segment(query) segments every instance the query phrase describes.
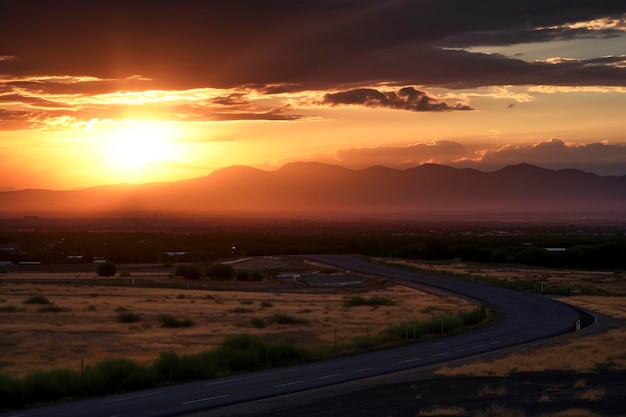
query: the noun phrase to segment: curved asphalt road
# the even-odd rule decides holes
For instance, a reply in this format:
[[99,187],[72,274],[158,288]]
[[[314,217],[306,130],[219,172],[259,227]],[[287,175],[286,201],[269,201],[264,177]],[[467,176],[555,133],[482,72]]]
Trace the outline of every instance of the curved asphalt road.
[[391,349],[309,364],[300,365],[154,389],[0,414],[0,417],[66,417],[77,416],[100,417],[151,417],[184,415],[195,411],[255,400],[399,371],[484,353],[574,331],[576,321],[582,318],[576,310],[566,305],[541,296],[513,291],[473,282],[432,276],[370,263],[355,257],[343,256],[308,256],[308,258],[345,269],[428,285],[478,300],[495,308],[501,317],[494,325],[471,332]]

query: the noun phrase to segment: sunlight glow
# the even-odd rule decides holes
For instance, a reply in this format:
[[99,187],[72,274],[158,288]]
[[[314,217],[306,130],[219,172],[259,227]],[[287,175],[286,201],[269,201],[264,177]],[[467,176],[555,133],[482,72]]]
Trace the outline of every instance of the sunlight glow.
[[172,127],[165,124],[142,122],[130,122],[112,129],[104,140],[104,154],[108,167],[118,170],[140,170],[145,168],[149,165],[171,160],[177,157],[175,146],[170,140],[174,135]]

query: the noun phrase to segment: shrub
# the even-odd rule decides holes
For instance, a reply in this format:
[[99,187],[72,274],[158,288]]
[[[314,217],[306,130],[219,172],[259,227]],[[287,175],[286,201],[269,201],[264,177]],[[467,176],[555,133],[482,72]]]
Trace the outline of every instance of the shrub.
[[236,277],[235,275],[236,280],[241,281],[249,281],[251,276],[250,272],[245,270],[240,270],[236,272]]
[[21,389],[19,380],[5,374],[0,374],[0,397],[2,400],[2,404],[1,408],[15,408],[23,406],[23,402]]
[[268,301],[265,301],[261,302],[260,306],[263,307],[267,308],[272,307],[273,307],[273,303],[272,303]]
[[261,364],[261,359],[265,350],[265,344],[261,338],[247,334],[240,334],[226,337],[221,347],[220,355],[227,369],[234,371],[254,370],[259,368]]
[[77,397],[80,393],[80,373],[69,369],[53,369],[51,370],[41,371],[30,373],[23,377],[21,381],[21,385],[23,396],[23,401],[27,404],[31,404],[54,401],[63,398]]
[[186,279],[197,280],[201,279],[204,275],[203,269],[196,265],[186,264],[182,264],[175,267],[175,276],[180,276]]
[[305,319],[289,315],[285,313],[276,313],[268,320],[272,323],[279,324],[304,324],[309,322]]
[[157,383],[157,374],[152,367],[140,364],[132,360],[120,358],[109,358],[101,361],[92,366],[86,366],[84,376],[86,393],[90,395],[101,395],[105,393],[110,393],[140,389],[149,388],[153,386]]
[[190,327],[194,325],[193,321],[189,319],[180,319],[168,314],[164,314],[159,317],[160,322],[163,327],[174,328],[183,328]]
[[274,366],[281,366],[293,364],[299,362],[301,358],[301,353],[297,347],[293,343],[286,341],[278,341],[267,344],[267,356],[269,363]]
[[198,353],[180,356],[171,351],[160,352],[159,358],[154,362],[153,367],[159,380],[164,381],[184,381],[210,378],[216,375],[218,367],[218,356],[216,351],[206,351]]
[[252,313],[253,311],[252,309],[240,307],[236,307],[236,308],[230,310],[231,313]]
[[0,307],[0,312],[18,312],[24,310],[17,307],[18,306],[11,305],[8,305]]
[[39,309],[39,312],[63,312],[68,311],[68,309],[61,307],[53,305],[47,305],[49,306],[45,306]]
[[117,271],[117,268],[115,264],[111,262],[105,262],[99,264],[96,270],[97,275],[103,277],[110,277],[115,275]]
[[48,305],[52,304],[51,301],[44,296],[32,296],[22,303],[27,304],[33,304]]
[[267,322],[264,320],[260,318],[252,318],[251,320],[251,324],[255,327],[261,329],[266,327],[267,326]]
[[370,306],[382,306],[382,305],[386,306],[395,305],[395,303],[390,299],[386,297],[378,296],[373,296],[369,298],[365,298],[360,296],[353,296],[343,302],[346,307],[363,306],[363,305]]
[[235,270],[232,265],[226,264],[218,263],[212,265],[208,267],[207,271],[207,275],[215,279],[220,280],[227,280],[232,279],[235,275]]
[[118,316],[118,320],[123,323],[131,323],[140,321],[141,319],[139,315],[131,312],[130,311],[126,311],[124,312],[120,312]]

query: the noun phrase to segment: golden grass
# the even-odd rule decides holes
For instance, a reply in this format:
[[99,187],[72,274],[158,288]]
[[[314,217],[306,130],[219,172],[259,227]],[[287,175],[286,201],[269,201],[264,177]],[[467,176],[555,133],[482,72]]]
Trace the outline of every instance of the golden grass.
[[383,261],[409,265],[437,273],[471,275],[501,279],[513,280],[520,279],[540,281],[550,286],[594,287],[598,289],[611,291],[619,293],[626,293],[626,281],[622,275],[609,271],[595,271],[560,269],[552,269],[529,266],[502,264],[484,264],[475,262],[455,261],[420,261],[401,259],[387,259]]
[[606,391],[601,388],[592,388],[576,394],[576,398],[592,402],[598,402],[604,400],[606,396]]
[[571,409],[565,410],[553,413],[540,415],[539,417],[602,417],[601,415],[590,410],[578,408],[573,408]]
[[506,392],[506,388],[504,385],[498,386],[495,387],[487,384],[487,385],[482,386],[478,389],[477,394],[479,397],[482,396],[499,396],[506,395],[507,391]]
[[551,401],[551,399],[549,395],[547,394],[543,394],[539,397],[538,402],[541,403],[550,403]]
[[429,417],[433,417],[437,416],[441,417],[454,416],[465,416],[466,412],[464,408],[460,407],[450,406],[439,406],[428,409],[422,410],[416,415],[418,416]]
[[560,301],[573,305],[584,308],[606,315],[621,319],[626,319],[626,297],[612,297],[590,296],[572,296],[574,297],[561,298]]
[[[8,283],[0,280],[0,305],[18,305],[21,311],[0,313],[0,372],[18,376],[31,371],[59,367],[78,369],[82,358],[89,364],[108,357],[122,357],[142,361],[152,361],[163,350],[173,350],[182,355],[214,348],[229,334],[250,333],[277,339],[288,339],[305,344],[333,344],[336,335],[339,343],[355,336],[373,335],[390,325],[416,320],[431,320],[433,310],[439,315],[451,314],[474,307],[470,302],[454,297],[439,297],[402,286],[393,286],[373,288],[358,295],[388,297],[397,304],[389,306],[376,306],[344,307],[344,299],[352,292],[327,292],[307,293],[216,291],[93,286],[73,284],[60,284]],[[271,324],[264,328],[255,327],[250,320],[254,318],[266,319],[278,312],[307,320],[304,324],[288,325]],[[170,314],[180,319],[190,319],[196,324],[192,327],[176,329],[160,327],[159,317],[163,314]],[[21,304],[32,295],[43,295],[65,312],[41,312],[38,305]],[[122,308],[137,315],[140,320],[132,323],[123,323],[118,319]]]
[[581,337],[572,336],[569,341],[561,345],[527,350],[517,353],[513,353],[503,358],[487,361],[482,360],[456,367],[443,367],[434,372],[437,374],[448,376],[507,376],[512,373],[521,372],[539,372],[553,370],[565,370],[583,373],[593,371],[601,364],[615,370],[625,370],[626,356],[626,329],[614,329],[605,333],[593,336]]
[[488,408],[484,410],[479,410],[474,413],[474,417],[525,417],[526,413],[522,410],[516,409],[511,409],[494,403]]

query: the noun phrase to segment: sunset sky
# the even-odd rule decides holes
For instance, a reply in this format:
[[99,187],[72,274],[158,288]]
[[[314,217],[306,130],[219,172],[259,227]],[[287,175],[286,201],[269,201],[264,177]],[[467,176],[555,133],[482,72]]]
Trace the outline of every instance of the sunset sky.
[[429,162],[492,171],[520,161],[554,169],[575,168],[604,175],[626,175],[626,2],[622,0],[525,0],[521,1],[415,0],[242,0],[202,1],[0,0],[0,190],[31,188],[72,189],[104,184],[168,181],[205,176],[224,166],[245,165],[271,170],[293,161],[319,161],[358,169],[378,165],[403,169]]

